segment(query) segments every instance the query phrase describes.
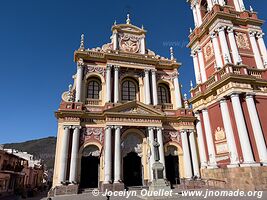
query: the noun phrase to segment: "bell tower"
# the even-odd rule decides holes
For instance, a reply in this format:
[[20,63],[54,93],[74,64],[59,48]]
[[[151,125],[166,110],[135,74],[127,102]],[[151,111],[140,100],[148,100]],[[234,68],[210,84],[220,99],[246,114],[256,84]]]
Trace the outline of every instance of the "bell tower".
[[[190,31],[188,48],[190,48],[194,67],[196,86],[191,88],[191,102],[195,116],[197,119],[196,123],[202,172],[202,177],[210,177],[212,173],[216,172],[217,168],[224,168],[224,173],[230,176],[223,179],[229,180],[234,169],[243,176],[241,168],[243,167],[251,169],[256,166],[256,170],[260,171],[264,169],[267,164],[267,151],[266,147],[267,135],[267,116],[266,112],[267,108],[267,55],[265,43],[263,38],[264,34],[261,28],[264,22],[258,18],[252,7],[248,9],[242,0],[187,0],[191,7],[195,25],[194,30]],[[237,188],[245,187],[241,181],[235,180],[239,184]],[[233,184],[228,187],[235,187]]]

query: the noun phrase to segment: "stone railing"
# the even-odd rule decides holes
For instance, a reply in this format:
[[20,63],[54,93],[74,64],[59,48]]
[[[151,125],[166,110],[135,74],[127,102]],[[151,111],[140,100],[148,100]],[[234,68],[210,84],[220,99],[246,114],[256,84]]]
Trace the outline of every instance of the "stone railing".
[[96,99],[86,99],[86,100],[85,104],[88,105],[94,106],[98,106],[102,104],[102,100]]
[[162,105],[162,109],[165,110],[173,110],[173,104],[169,103],[163,103],[165,104],[160,104]]
[[221,81],[227,77],[231,75],[240,76],[249,76],[252,78],[259,79],[263,79],[267,81],[267,69],[261,70],[262,69],[249,68],[249,67],[245,65],[239,66],[235,66],[231,64],[227,64],[229,65],[226,65],[221,69],[215,72],[207,81],[196,86],[195,88],[191,89],[191,97],[194,97],[200,94],[204,91],[210,88],[219,81]]

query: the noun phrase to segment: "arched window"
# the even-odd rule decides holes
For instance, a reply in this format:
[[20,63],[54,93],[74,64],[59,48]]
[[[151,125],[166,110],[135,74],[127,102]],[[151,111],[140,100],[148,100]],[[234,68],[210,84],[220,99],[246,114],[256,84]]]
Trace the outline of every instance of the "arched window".
[[125,80],[124,82],[123,80],[122,87],[122,101],[132,101],[136,100],[137,86],[135,82],[131,80]]
[[208,4],[206,0],[202,0],[201,3],[201,7],[200,7],[202,19],[203,19],[208,12]]
[[92,99],[99,99],[99,95],[101,88],[100,82],[96,80],[90,80],[88,83],[87,98]]
[[167,86],[164,84],[159,84],[158,89],[158,98],[159,104],[170,103],[170,94],[168,86]]

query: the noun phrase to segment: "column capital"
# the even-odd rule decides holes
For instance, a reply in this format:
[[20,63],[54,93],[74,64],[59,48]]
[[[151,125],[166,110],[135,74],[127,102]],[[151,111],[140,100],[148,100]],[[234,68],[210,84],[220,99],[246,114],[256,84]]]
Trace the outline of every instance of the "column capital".
[[250,93],[246,93],[245,97],[246,99],[253,98],[255,98],[253,97],[257,94],[253,92],[248,92]]
[[117,129],[122,129],[124,127],[120,126],[114,126],[115,131]]
[[111,125],[107,125],[105,128],[105,130],[114,128],[115,127]]
[[180,132],[182,134],[187,134],[188,130],[189,129],[181,129]]
[[65,125],[63,126],[64,130],[67,129],[71,129],[73,127],[70,125]]
[[227,27],[227,32],[229,33],[233,33],[234,31],[233,27]]
[[226,28],[226,26],[221,26],[217,28],[217,31],[220,32],[224,32]]
[[214,31],[210,32],[210,35],[211,39],[217,38],[216,37],[216,33],[217,32]]
[[144,71],[145,74],[148,74],[151,69],[147,68],[145,68]]
[[198,110],[193,113],[198,116],[200,115],[200,111]]
[[256,36],[258,39],[260,38],[264,38],[263,37],[265,34],[262,32],[258,32]]
[[71,127],[74,129],[81,129],[82,127],[78,125],[77,126],[75,125]]
[[84,66],[84,63],[82,58],[78,58],[80,59],[77,61],[77,66],[80,67]]
[[197,51],[196,49],[197,53],[202,53],[202,51],[201,47],[197,47]]
[[120,66],[116,65],[114,65],[114,70],[117,71],[119,70]]
[[158,71],[156,69],[151,69],[152,74],[154,74]]
[[223,103],[227,101],[226,97],[222,97],[218,99],[218,102]]
[[249,31],[249,36],[251,37],[255,37],[257,32],[255,31]]
[[156,127],[157,131],[161,130],[162,131],[165,129],[162,127]]
[[203,108],[202,110],[202,114],[204,112],[208,112],[208,109],[207,108]]
[[111,69],[113,65],[112,64],[107,64],[106,69],[107,70],[111,70]]
[[155,130],[157,128],[155,127],[148,127],[149,132],[151,130]]
[[197,56],[197,52],[198,51],[194,50],[192,52],[191,50],[191,55],[190,56],[194,58],[195,57]]
[[240,93],[238,92],[234,92],[230,94],[231,99],[233,97],[239,97]]

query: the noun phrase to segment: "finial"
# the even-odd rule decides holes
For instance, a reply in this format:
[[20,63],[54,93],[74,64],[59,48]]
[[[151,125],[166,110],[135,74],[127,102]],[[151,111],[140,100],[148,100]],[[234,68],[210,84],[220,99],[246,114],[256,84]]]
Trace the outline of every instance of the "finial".
[[144,30],[144,25],[142,23],[141,29]]
[[191,79],[190,84],[191,89],[193,89],[193,81]]
[[114,22],[114,25],[117,25],[116,19]]
[[71,102],[75,101],[74,100],[74,97],[72,91],[71,92],[72,87],[71,83],[68,87],[69,87],[68,94],[67,98],[68,96],[68,101]]
[[187,100],[187,94],[185,92],[184,96],[184,100]]
[[81,50],[84,50],[84,34],[82,32],[81,36],[80,47],[79,49]]
[[254,10],[252,6],[250,4],[250,11],[253,12],[254,12]]
[[174,56],[173,47],[170,47],[170,52],[171,60],[174,60]]
[[72,87],[72,84],[69,84],[68,89],[69,87],[69,91],[71,91]]
[[127,17],[126,24],[131,24],[130,15],[131,14],[127,14]]
[[190,28],[190,34],[193,32],[191,26]]

